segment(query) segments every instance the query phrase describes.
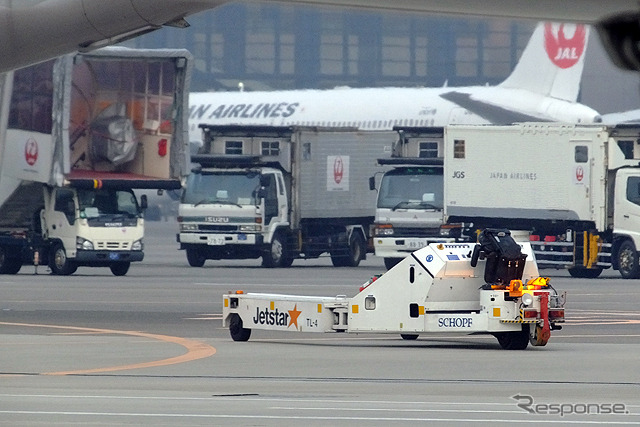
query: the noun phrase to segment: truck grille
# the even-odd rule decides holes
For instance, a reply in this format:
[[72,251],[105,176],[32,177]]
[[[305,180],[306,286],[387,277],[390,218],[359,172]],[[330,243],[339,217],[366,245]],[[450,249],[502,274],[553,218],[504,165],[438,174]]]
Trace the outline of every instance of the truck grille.
[[221,225],[203,224],[199,224],[198,227],[199,231],[206,231],[229,232],[233,232],[238,230],[238,226],[236,225]]
[[394,227],[393,230],[394,232],[393,237],[440,237],[440,230],[436,228],[432,228],[402,227]]
[[95,250],[129,250],[130,246],[129,242],[125,242],[103,241],[98,241],[95,245]]

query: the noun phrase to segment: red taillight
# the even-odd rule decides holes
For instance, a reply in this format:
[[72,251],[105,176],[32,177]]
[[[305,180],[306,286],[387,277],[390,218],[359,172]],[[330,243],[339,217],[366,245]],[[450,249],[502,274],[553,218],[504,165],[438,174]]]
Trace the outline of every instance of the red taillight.
[[548,314],[550,319],[554,319],[555,320],[560,319],[564,319],[564,308],[550,308]]
[[538,311],[535,309],[524,309],[523,312],[523,317],[526,319],[538,318]]
[[547,242],[555,242],[557,240],[556,237],[557,236],[545,236],[544,241]]
[[158,155],[161,157],[163,157],[167,155],[167,146],[168,142],[167,139],[162,139],[158,141]]
[[540,241],[540,236],[538,235],[530,235],[529,238],[530,241]]

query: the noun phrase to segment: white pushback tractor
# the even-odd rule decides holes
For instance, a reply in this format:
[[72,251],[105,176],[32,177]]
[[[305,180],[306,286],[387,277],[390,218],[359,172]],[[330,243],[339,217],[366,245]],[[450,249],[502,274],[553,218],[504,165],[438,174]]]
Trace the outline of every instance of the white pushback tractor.
[[334,332],[399,334],[406,340],[416,339],[420,334],[438,332],[471,334],[485,333],[494,335],[503,349],[525,349],[529,343],[536,346],[544,346],[548,341],[552,330],[561,328],[564,318],[565,293],[559,294],[550,284],[548,278],[540,277],[529,242],[517,244],[508,230],[486,229],[480,235],[477,244],[463,243],[433,243],[412,253],[390,270],[364,284],[356,296],[319,297],[237,292],[223,295],[223,327],[228,325],[233,341],[247,341],[253,329],[327,333]]

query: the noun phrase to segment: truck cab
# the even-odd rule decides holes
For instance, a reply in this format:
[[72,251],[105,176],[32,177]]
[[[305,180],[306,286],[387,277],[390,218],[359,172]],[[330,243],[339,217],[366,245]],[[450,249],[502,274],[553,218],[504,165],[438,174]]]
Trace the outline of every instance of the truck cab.
[[[443,128],[394,128],[398,133],[398,139],[392,150],[391,157],[377,160],[379,164],[391,167],[382,177],[379,185],[375,216],[374,241],[375,255],[384,258],[385,266],[390,269],[410,253],[434,242],[449,242],[455,239],[448,235],[449,228],[443,228],[443,160],[442,156]],[[372,178],[369,188],[374,189],[375,182]]]
[[[271,240],[273,232],[281,225],[288,225],[288,193],[284,183],[282,171],[272,167],[251,166],[245,167],[215,167],[212,163],[202,162],[210,167],[196,167],[189,176],[181,200],[178,219],[180,227],[178,237],[182,249],[186,250],[187,260],[191,266],[202,267],[206,259],[245,258],[257,258],[264,255],[262,250],[264,243]],[[282,256],[282,247],[276,256]]]
[[130,267],[130,262],[143,261],[143,241],[144,227],[143,210],[146,206],[145,195],[139,205],[135,195],[130,189],[121,190],[113,189],[80,189],[65,187],[44,187],[44,207],[40,213],[42,236],[50,245],[48,264],[54,274],[65,275],[74,273],[78,266],[86,265],[93,266],[108,266],[114,275],[119,276],[125,275]]

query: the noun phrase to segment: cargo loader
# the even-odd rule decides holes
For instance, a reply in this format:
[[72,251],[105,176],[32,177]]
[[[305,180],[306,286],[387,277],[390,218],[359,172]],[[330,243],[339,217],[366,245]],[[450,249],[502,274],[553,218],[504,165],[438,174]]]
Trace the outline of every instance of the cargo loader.
[[545,346],[552,330],[560,329],[564,319],[565,294],[560,294],[549,284],[549,278],[539,277],[536,262],[529,243],[516,243],[508,230],[488,229],[479,234],[478,243],[433,243],[412,253],[387,272],[366,282],[355,296],[319,297],[237,292],[223,295],[223,326],[228,326],[233,341],[248,341],[253,329],[327,333],[332,332],[400,334],[404,340],[412,340],[425,333],[484,333],[494,335],[503,349],[525,349],[530,341],[533,346]]
[[188,87],[192,56],[187,50],[106,48],[86,53],[76,53],[0,75],[0,274],[16,274],[25,265],[48,266],[54,275],[71,275],[81,266],[110,268],[115,276],[124,276],[132,264],[144,260],[144,213],[146,195],[137,198],[133,190],[152,189],[179,189],[188,172],[187,109]]

